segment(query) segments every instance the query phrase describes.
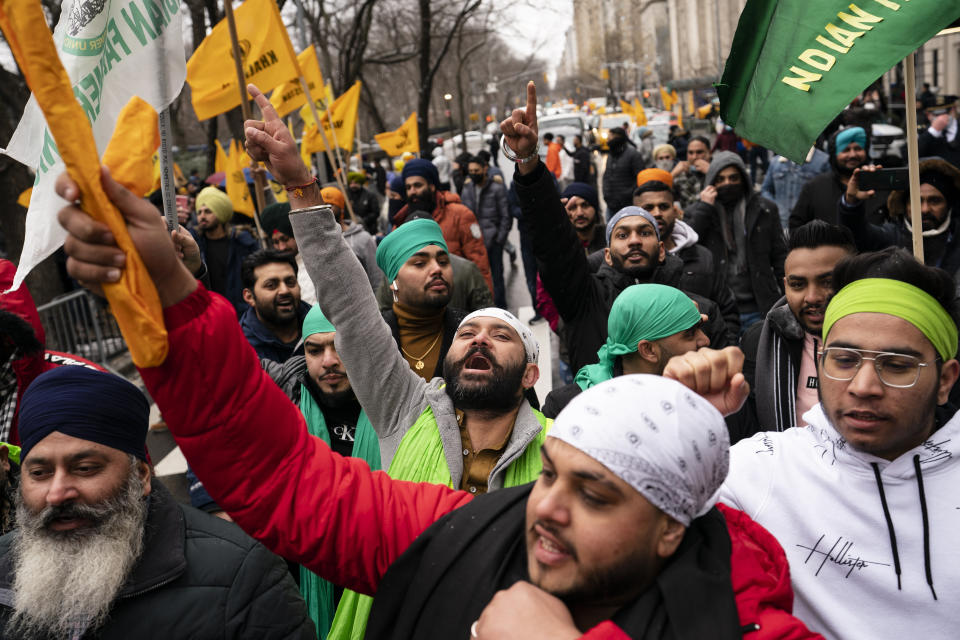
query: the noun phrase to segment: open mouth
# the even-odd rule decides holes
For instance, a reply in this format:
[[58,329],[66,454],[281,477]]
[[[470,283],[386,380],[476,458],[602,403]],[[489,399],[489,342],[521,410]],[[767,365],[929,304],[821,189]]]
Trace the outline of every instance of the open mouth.
[[481,371],[487,371],[492,370],[492,363],[489,358],[479,353],[475,353],[467,358],[464,364],[464,370]]
[[59,517],[51,520],[47,525],[48,528],[57,531],[64,531],[77,529],[89,526],[92,524],[89,520],[77,517]]
[[882,422],[886,421],[886,417],[871,411],[854,410],[845,412],[844,416],[851,427],[862,430],[869,430],[874,428]]
[[573,554],[555,537],[548,532],[540,525],[535,525],[533,530],[537,537],[534,549],[534,554],[538,562],[547,565],[556,565],[564,562],[572,558]]

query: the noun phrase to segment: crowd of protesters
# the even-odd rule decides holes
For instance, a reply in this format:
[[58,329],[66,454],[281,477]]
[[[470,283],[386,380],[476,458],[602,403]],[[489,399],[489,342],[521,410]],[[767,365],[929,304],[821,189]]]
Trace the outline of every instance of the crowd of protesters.
[[[910,192],[863,189],[864,176],[873,172],[869,129],[853,124],[833,130],[802,166],[741,144],[727,127],[714,141],[675,129],[668,145],[614,127],[600,169],[590,148],[538,129],[536,91],[530,82],[526,105],[502,121],[500,154],[402,159],[393,173],[349,171],[346,191],[320,184],[266,97],[250,86],[264,119],[245,121],[246,149],[285,188],[286,202],[271,203],[258,216],[270,246],[261,246],[220,188],[196,184],[177,206],[181,228],[169,232],[155,206],[102,174],[104,190],[125,218],[164,308],[169,352],[163,364],[138,372],[190,465],[192,508],[179,504],[154,474],[146,448],[150,406],[142,390],[84,358],[46,350],[37,311],[26,288],[0,296],[0,577],[0,637],[5,638],[659,638],[813,638],[950,637],[959,622],[960,562],[949,541],[960,514],[955,502],[958,352],[960,243],[953,214],[960,204],[956,102],[933,100],[922,142],[933,152],[919,164],[924,263],[911,256]],[[69,275],[95,292],[119,279],[126,260],[104,225],[90,218],[66,173],[57,182]],[[516,218],[530,305],[557,335],[563,382],[542,399],[535,391],[548,350],[508,307],[526,306],[507,297],[504,260],[516,265],[510,233]],[[2,261],[0,291],[9,286],[13,265]]]

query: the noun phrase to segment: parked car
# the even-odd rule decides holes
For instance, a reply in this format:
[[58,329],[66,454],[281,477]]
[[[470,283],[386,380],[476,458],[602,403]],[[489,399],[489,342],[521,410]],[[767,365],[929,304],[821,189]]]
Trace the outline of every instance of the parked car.
[[545,116],[538,119],[538,124],[541,145],[540,154],[543,159],[546,155],[546,149],[543,143],[543,135],[548,132],[557,135],[563,135],[569,148],[574,136],[579,135],[588,147],[591,143],[589,139],[590,129],[587,116],[577,113],[567,113]]

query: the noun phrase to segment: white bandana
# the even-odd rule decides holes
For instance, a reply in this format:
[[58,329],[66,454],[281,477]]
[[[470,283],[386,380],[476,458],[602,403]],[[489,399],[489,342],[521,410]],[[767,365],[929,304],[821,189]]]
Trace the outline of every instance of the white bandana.
[[496,307],[487,307],[489,308],[480,309],[469,314],[463,319],[458,327],[458,329],[471,320],[478,317],[491,317],[499,319],[505,322],[513,328],[519,336],[524,346],[527,362],[537,364],[540,350],[539,344],[533,335],[532,331],[511,313],[503,309]]
[[718,491],[728,472],[729,438],[724,419],[718,411],[703,398],[676,381],[653,375],[627,375],[608,380],[586,390],[573,399],[557,417],[549,435],[569,444],[593,458],[634,488],[653,504],[685,526],[711,509],[717,501]]

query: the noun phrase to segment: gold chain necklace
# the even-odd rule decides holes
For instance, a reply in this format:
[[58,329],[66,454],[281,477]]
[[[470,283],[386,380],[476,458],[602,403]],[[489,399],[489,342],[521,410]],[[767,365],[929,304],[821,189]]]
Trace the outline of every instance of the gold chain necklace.
[[416,361],[414,367],[419,371],[423,369],[425,365],[423,361],[423,358],[430,354],[443,334],[442,329],[424,354],[418,358],[410,354],[400,346],[401,351],[406,357]]

